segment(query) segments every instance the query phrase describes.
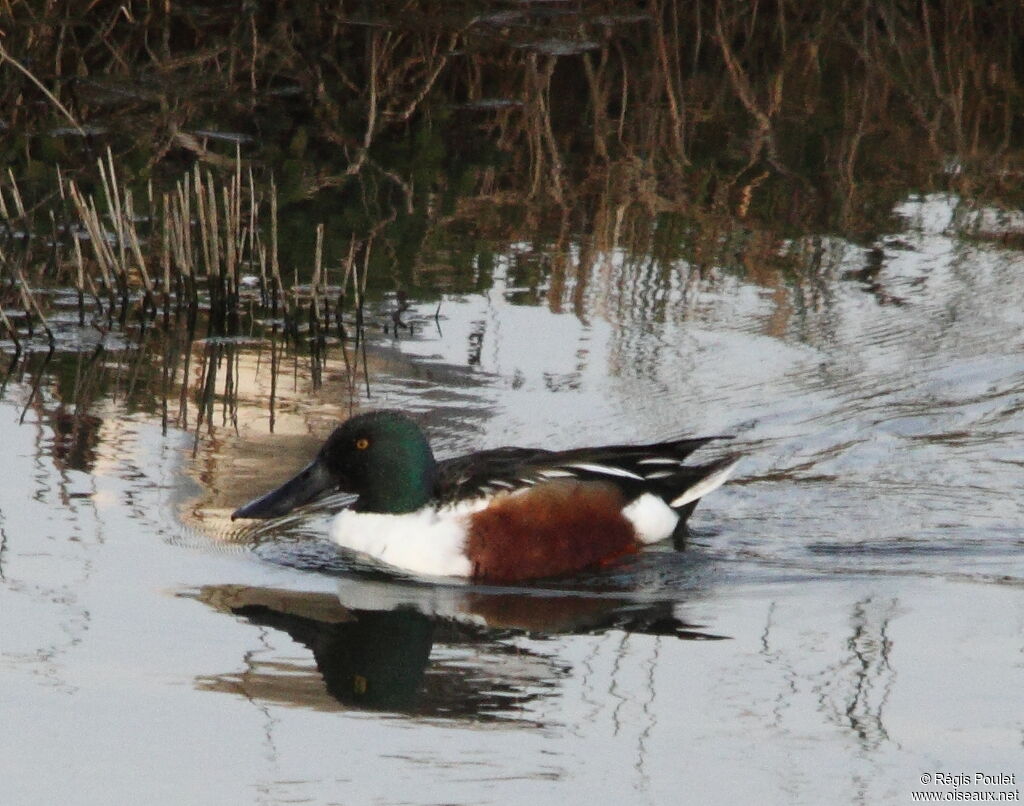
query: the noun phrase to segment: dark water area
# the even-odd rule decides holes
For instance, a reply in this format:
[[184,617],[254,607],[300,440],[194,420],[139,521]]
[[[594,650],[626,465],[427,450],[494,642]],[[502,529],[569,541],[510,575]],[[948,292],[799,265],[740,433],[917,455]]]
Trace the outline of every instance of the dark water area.
[[[748,12],[729,2],[606,7],[540,3],[403,7],[400,18],[362,6],[299,12],[261,2],[242,8],[94,4],[92,18],[55,4],[50,26],[5,16],[2,148],[12,169],[0,187],[6,208],[0,252],[0,772],[0,803],[487,803],[908,803],[920,796],[1018,798],[1024,773],[1024,502],[1020,493],[1024,438],[1024,222],[1019,209],[1018,79],[1017,6],[922,5]],[[711,434],[732,435],[699,455],[744,454],[733,478],[696,508],[686,546],[654,545],[609,567],[509,587],[415,578],[344,553],[324,537],[340,495],[273,522],[230,522],[233,509],[302,468],[339,419],[380,406],[405,410],[423,424],[439,457],[509,444],[556,448]],[[214,199],[241,188],[239,228],[222,240],[199,237],[199,213],[182,228],[156,199],[194,169]],[[92,158],[110,159],[143,212],[135,217],[152,277],[144,278]],[[56,188],[55,164],[97,195],[99,231],[87,230]],[[97,234],[125,270],[105,287]],[[73,127],[12,60],[34,74],[67,108]],[[239,252],[222,266],[207,250],[234,240]],[[162,240],[196,233],[195,252]]]

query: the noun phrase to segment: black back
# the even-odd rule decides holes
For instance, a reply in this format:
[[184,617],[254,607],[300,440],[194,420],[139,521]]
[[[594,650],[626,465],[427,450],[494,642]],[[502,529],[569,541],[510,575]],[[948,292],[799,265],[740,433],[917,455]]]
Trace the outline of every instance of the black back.
[[489,450],[439,462],[436,496],[443,503],[500,491],[518,489],[558,478],[570,478],[611,483],[622,491],[628,501],[646,492],[655,493],[668,501],[736,457],[703,465],[686,466],[682,463],[692,453],[709,442],[724,437],[703,437],[640,445],[616,445],[558,451],[510,447]]

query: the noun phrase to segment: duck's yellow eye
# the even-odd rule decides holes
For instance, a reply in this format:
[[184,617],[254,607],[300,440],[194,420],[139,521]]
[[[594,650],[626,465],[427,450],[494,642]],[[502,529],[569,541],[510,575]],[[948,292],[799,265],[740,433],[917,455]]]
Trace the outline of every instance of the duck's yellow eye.
[[355,447],[359,450],[365,450],[369,447],[370,441],[366,438],[359,438],[355,443]]

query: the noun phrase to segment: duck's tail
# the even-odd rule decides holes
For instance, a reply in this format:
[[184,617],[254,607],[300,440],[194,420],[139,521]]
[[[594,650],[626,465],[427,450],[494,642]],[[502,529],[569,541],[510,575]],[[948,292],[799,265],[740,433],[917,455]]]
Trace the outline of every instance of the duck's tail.
[[633,522],[637,538],[642,543],[653,543],[671,536],[683,538],[686,534],[686,522],[702,497],[721,486],[729,477],[740,459],[740,455],[731,455],[709,463],[650,474],[647,480],[648,488],[630,503],[622,512]]
[[673,497],[666,502],[674,509],[679,509],[697,501],[722,485],[726,482],[741,459],[740,455],[734,454],[707,464],[686,468],[687,472],[678,474],[681,481],[685,478],[686,486],[678,490]]

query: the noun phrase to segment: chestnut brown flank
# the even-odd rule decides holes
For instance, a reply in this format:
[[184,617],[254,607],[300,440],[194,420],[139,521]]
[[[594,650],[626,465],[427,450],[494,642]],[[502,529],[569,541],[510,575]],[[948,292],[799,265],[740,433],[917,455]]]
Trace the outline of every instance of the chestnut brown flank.
[[636,536],[632,525],[621,513],[624,503],[621,493],[613,486],[601,483],[558,480],[538,485],[522,493],[501,495],[487,508],[471,516],[466,551],[472,565],[472,578],[500,582],[507,582],[567,573],[607,561],[636,549]]

